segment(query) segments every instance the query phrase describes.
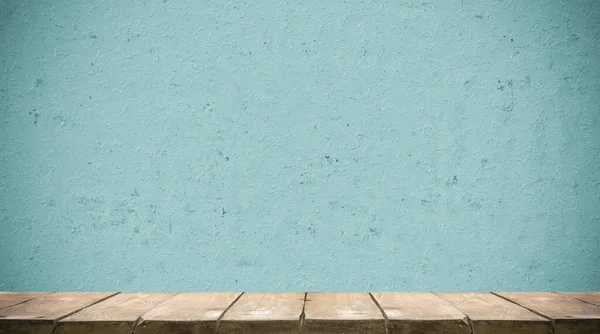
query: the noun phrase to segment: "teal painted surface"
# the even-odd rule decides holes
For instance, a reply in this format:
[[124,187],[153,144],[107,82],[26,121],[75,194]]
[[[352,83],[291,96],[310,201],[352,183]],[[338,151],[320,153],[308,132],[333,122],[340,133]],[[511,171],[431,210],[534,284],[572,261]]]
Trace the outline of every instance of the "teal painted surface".
[[0,1],[0,109],[0,290],[600,290],[600,6],[597,1],[171,1],[5,1]]

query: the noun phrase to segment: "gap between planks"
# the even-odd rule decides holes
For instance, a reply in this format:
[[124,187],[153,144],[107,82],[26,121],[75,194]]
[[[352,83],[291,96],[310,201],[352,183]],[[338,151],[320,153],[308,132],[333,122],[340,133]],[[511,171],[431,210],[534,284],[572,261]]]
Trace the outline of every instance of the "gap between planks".
[[12,303],[10,302],[3,306],[2,307],[0,303],[0,310],[6,308],[16,306],[25,303],[29,301],[37,298],[43,295],[51,294],[51,292],[41,292],[34,295],[30,296],[32,297],[27,297],[24,299],[18,302]]
[[369,295],[373,301],[379,309],[382,314],[383,318],[384,316],[385,328],[386,334],[389,334],[390,329],[389,328],[389,321],[388,317],[386,313],[374,296],[370,291],[369,294]]
[[52,333],[55,334],[57,331],[58,322],[63,319],[68,317],[74,314],[90,307],[99,303],[115,296],[121,293],[122,292],[116,292],[112,294],[98,300],[82,308],[78,309],[60,317],[56,318],[53,322],[53,328]]
[[[134,334],[135,329],[136,329],[141,322],[143,318],[143,315],[150,312],[160,305],[162,302],[153,307],[145,313],[140,315],[134,322],[132,328],[130,332],[130,334]],[[176,293],[172,296],[164,300],[163,302],[165,302],[181,294],[179,291],[178,293]]]
[[300,326],[301,328],[304,322],[305,316],[305,309],[307,298],[308,292],[305,292],[304,294],[304,298],[303,305],[299,320],[300,324]]
[[537,315],[550,321],[551,326],[554,333],[555,325],[554,319],[543,314],[539,312],[534,309],[527,307],[515,301],[501,295],[495,292],[489,292],[492,294],[500,298],[512,303],[529,311]]
[[219,316],[216,321],[215,328],[215,333],[218,333],[219,327],[221,320],[225,315],[230,308],[234,306],[239,299],[245,294],[245,292],[241,292],[230,304],[231,305],[227,306]]

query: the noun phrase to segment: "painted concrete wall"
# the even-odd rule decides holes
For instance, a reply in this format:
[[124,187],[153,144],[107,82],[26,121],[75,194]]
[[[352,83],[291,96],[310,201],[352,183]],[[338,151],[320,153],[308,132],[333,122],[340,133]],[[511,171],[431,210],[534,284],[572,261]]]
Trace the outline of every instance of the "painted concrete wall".
[[579,290],[600,290],[600,6],[597,0],[276,1],[190,0],[103,1],[1,0],[0,5],[0,149],[0,290]]

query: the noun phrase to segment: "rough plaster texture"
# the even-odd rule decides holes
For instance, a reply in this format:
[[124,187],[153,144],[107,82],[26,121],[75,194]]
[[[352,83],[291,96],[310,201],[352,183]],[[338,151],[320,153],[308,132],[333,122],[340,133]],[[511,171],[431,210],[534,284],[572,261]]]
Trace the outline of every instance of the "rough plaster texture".
[[106,1],[0,0],[0,290],[587,290],[600,290],[600,2],[555,0],[299,1],[196,1],[186,0]]

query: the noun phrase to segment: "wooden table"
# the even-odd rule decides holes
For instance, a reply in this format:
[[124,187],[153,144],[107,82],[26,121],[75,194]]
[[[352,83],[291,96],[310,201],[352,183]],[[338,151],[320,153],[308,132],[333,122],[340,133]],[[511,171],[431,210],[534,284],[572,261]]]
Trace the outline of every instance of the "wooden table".
[[145,334],[160,333],[348,333],[417,333],[422,334],[445,333],[457,334],[502,333],[560,334],[573,333],[600,333],[600,292],[546,292],[464,293],[394,292],[315,293],[201,292],[159,292],[153,293],[131,292],[57,292],[51,293],[29,292],[0,292],[0,333],[86,334],[103,333]]

